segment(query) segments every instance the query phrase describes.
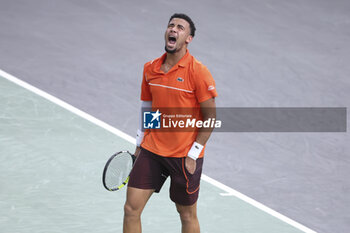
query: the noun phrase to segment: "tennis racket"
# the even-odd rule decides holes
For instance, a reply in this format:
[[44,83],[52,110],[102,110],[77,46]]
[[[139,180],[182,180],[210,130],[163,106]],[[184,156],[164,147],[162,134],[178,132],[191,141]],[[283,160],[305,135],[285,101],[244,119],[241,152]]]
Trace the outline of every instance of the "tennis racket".
[[126,185],[129,180],[129,175],[136,157],[128,151],[121,151],[112,155],[107,162],[105,166],[103,171],[103,175],[102,179],[104,187],[109,191],[116,191],[120,189]]

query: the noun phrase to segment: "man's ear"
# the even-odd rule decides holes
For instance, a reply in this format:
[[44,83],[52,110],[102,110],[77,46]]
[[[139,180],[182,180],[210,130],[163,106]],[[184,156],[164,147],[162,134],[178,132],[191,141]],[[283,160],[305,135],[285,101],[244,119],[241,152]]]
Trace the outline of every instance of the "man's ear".
[[192,41],[193,37],[190,35],[186,38],[186,42],[185,40],[186,44],[188,44]]

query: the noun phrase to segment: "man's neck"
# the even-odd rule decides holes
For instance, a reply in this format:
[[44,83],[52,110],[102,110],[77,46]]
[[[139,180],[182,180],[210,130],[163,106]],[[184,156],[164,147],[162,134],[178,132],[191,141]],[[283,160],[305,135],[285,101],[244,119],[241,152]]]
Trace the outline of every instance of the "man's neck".
[[165,58],[164,63],[172,67],[173,66],[178,63],[181,59],[186,53],[187,52],[187,48],[186,48],[184,49],[183,49],[177,52],[173,53],[167,53],[166,60]]

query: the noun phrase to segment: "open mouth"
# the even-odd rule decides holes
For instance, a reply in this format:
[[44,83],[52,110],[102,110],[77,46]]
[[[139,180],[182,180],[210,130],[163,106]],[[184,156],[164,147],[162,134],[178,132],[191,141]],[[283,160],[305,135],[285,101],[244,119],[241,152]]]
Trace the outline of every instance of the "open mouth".
[[168,38],[169,44],[175,44],[176,42],[176,37],[172,36],[169,36]]

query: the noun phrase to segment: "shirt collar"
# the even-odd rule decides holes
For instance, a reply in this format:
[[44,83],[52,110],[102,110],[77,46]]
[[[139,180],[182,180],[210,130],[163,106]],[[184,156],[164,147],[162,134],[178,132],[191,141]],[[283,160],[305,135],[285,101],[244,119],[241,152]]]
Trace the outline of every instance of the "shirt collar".
[[[175,66],[185,67],[188,63],[189,62],[189,58],[190,54],[188,49],[186,49],[186,53],[185,54],[179,61]],[[166,57],[167,53],[164,53],[161,57],[159,61],[159,63],[157,69],[159,70],[161,65],[164,61]]]

